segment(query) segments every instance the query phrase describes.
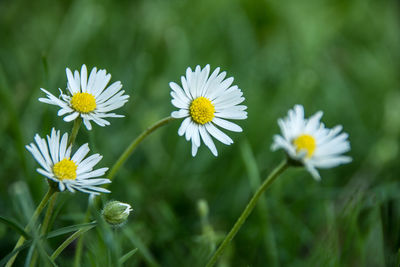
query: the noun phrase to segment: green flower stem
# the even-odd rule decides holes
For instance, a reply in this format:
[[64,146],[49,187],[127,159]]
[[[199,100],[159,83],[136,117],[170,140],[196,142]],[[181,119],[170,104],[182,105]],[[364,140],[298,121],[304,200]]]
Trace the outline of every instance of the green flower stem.
[[167,117],[157,122],[153,125],[148,128],[143,132],[135,139],[132,142],[121,155],[111,169],[111,170],[107,178],[111,180],[113,178],[120,168],[133,152],[140,143],[150,134],[160,127],[165,125],[171,121],[175,119],[171,117]]
[[[136,138],[130,144],[121,155],[112,167],[108,175],[108,179],[112,180],[120,168],[129,157],[134,151],[139,144],[149,135],[157,129],[167,124],[175,118],[169,117],[165,118],[160,120],[148,128],[144,131]],[[74,265],[75,267],[79,267],[82,253],[83,245],[83,236],[78,239],[76,250],[75,252]],[[90,216],[89,208],[86,213],[85,221],[89,221],[88,220]]]
[[[83,243],[84,239],[83,236],[78,239],[76,248],[75,253],[74,263],[74,267],[80,267],[81,256],[83,247]],[[85,217],[85,222],[88,222],[90,218],[90,205],[89,203],[88,208]]]
[[[43,210],[51,196],[56,192],[54,188],[50,186],[46,194],[43,198],[34,212],[28,224],[25,228],[25,231],[29,232],[31,228],[32,228],[41,212]],[[14,250],[18,248],[24,244],[25,239],[22,235],[18,240],[14,248]],[[13,264],[15,260],[18,255],[18,253],[17,253],[7,262],[6,267],[11,267]]]
[[238,219],[229,233],[228,233],[219,247],[214,253],[209,261],[206,266],[209,267],[213,266],[217,260],[222,254],[227,246],[231,241],[244,223],[254,208],[258,201],[258,200],[263,193],[275,180],[278,176],[290,166],[288,162],[285,160],[276,167],[265,180],[255,193]]
[[[46,212],[41,228],[41,235],[45,235],[49,227],[52,227],[49,225],[53,210],[56,202],[56,198],[57,196],[55,193],[52,198],[46,211]],[[74,144],[82,122],[82,119],[83,118],[79,117],[74,120],[74,123],[68,141],[67,147],[71,146]],[[34,266],[36,265],[37,257],[38,254],[35,251],[31,261],[30,266]]]
[[80,127],[82,123],[82,119],[79,115],[74,121],[73,127],[70,134],[67,147],[74,144],[76,137],[79,131]]
[[[74,267],[80,267],[81,256],[83,247],[83,239],[84,241],[83,235],[82,237],[78,239],[75,254],[74,263]],[[88,221],[89,216],[89,212],[87,212],[85,222]]]
[[57,197],[57,191],[52,197],[49,203],[49,205],[46,211],[46,213],[42,224],[41,231],[41,235],[42,235],[46,234],[48,229],[50,220],[53,213],[53,212]]
[[[59,192],[55,192],[51,198],[49,202],[43,222],[41,228],[41,236],[44,236],[47,232],[50,226],[49,223],[53,212],[57,197],[57,193]],[[35,250],[30,265],[31,267],[36,266],[36,263],[38,255]]]

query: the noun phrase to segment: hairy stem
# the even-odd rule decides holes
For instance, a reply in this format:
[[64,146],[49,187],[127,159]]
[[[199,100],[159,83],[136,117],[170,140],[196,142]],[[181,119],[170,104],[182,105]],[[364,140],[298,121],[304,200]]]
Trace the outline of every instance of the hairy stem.
[[111,169],[110,173],[109,173],[107,178],[111,180],[113,178],[120,168],[133,152],[140,143],[150,134],[160,127],[165,125],[171,121],[175,119],[171,117],[167,117],[157,122],[151,126],[141,133],[138,137],[134,139],[131,143],[121,155]]
[[82,120],[81,117],[77,117],[74,121],[73,127],[70,134],[67,147],[68,147],[74,144],[75,141],[81,125],[82,124]]

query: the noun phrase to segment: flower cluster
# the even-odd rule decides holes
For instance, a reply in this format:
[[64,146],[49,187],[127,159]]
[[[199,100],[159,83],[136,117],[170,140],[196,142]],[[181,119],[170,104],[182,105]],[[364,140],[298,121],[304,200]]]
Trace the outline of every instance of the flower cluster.
[[[245,99],[241,90],[237,85],[233,85],[233,77],[226,78],[226,72],[216,68],[213,72],[207,64],[204,68],[197,66],[194,70],[187,68],[186,75],[181,77],[181,84],[170,82],[172,104],[179,110],[171,112],[171,117],[183,120],[178,130],[178,135],[182,136],[193,145],[191,150],[193,158],[197,153],[202,142],[209,148],[213,155],[217,156],[218,152],[213,139],[217,140],[226,145],[230,145],[234,142],[222,129],[234,132],[241,132],[242,128],[230,120],[243,120],[247,118],[247,106],[241,104]],[[350,162],[352,158],[341,155],[350,150],[347,133],[340,133],[343,127],[337,126],[332,129],[327,129],[320,121],[323,112],[318,112],[309,119],[304,119],[304,107],[297,104],[288,114],[286,118],[277,121],[283,135],[275,135],[271,150],[284,149],[287,155],[293,163],[304,166],[316,180],[321,178],[316,168],[328,168]],[[39,98],[39,101],[60,107],[57,115],[64,116],[65,121],[69,122],[81,119],[88,130],[92,129],[91,120],[102,127],[111,124],[104,118],[119,117],[124,117],[110,112],[123,106],[128,100],[129,96],[124,94],[120,80],[107,86],[112,76],[105,71],[93,68],[88,76],[87,67],[83,65],[80,72],[66,69],[67,81],[67,94],[60,89],[59,98],[42,88],[41,90],[46,93],[46,98]],[[60,132],[53,129],[47,141],[35,135],[36,144],[32,143],[27,148],[42,167],[38,169],[39,173],[57,183],[60,191],[68,190],[72,192],[78,190],[83,192],[96,194],[109,191],[98,186],[111,181],[104,178],[98,178],[105,174],[108,168],[92,169],[102,159],[101,155],[95,154],[85,159],[89,151],[88,144],[82,145],[71,158],[72,145],[68,139],[68,134],[64,134],[60,140]]]
[[[247,106],[242,104],[245,100],[242,90],[238,86],[233,84],[233,77],[226,78],[226,72],[217,68],[211,72],[209,64],[203,68],[196,66],[194,70],[187,68],[185,76],[181,76],[181,83],[169,82],[172,105],[176,108],[169,117],[160,121],[140,135],[122,154],[112,169],[109,179],[104,177],[108,167],[94,168],[103,159],[99,153],[88,156],[90,149],[87,143],[82,145],[72,154],[74,142],[82,122],[87,130],[92,130],[92,122],[100,126],[105,126],[110,124],[107,118],[124,117],[111,112],[121,107],[128,101],[129,97],[122,88],[120,80],[108,86],[112,76],[105,71],[93,68],[88,76],[87,68],[83,64],[81,71],[66,69],[67,81],[66,94],[59,88],[60,94],[58,98],[44,88],[40,88],[47,96],[39,99],[40,102],[59,106],[58,116],[64,116],[64,122],[74,122],[71,134],[61,132],[53,128],[50,134],[43,138],[36,134],[33,143],[25,146],[40,166],[36,171],[46,177],[50,188],[41,203],[46,203],[56,191],[79,191],[90,194],[90,200],[101,193],[111,193],[103,185],[111,183],[112,176],[128,157],[135,147],[151,132],[172,119],[183,119],[177,133],[191,143],[191,155],[195,157],[202,142],[215,157],[218,153],[214,139],[226,145],[233,145],[233,139],[224,131],[242,132],[242,128],[232,120],[247,120]],[[277,120],[282,133],[273,137],[272,150],[284,149],[288,159],[276,168],[259,188],[217,251],[210,260],[211,266],[239,229],[249,215],[259,197],[281,172],[290,166],[304,166],[316,180],[320,180],[320,175],[317,168],[328,168],[351,162],[353,158],[343,155],[351,149],[347,133],[342,132],[342,125],[329,129],[320,121],[323,113],[320,111],[309,118],[305,118],[303,105],[296,105],[288,113],[287,117]],[[106,203],[102,212],[102,219],[113,227],[124,225],[133,209],[129,204],[116,201]],[[40,204],[34,214],[40,214],[45,205]],[[16,248],[22,245],[25,237],[21,237],[17,243]],[[203,205],[201,209],[202,215],[207,214],[207,207]],[[11,266],[18,252],[9,261],[7,266]],[[47,225],[40,230],[45,233]],[[51,209],[45,216],[51,216]]]
[[[88,144],[81,145],[71,158],[72,144],[72,140],[66,132],[61,136],[60,132],[53,128],[50,135],[47,135],[47,141],[36,134],[34,139],[36,143],[32,143],[26,147],[41,166],[37,171],[41,174],[49,179],[52,184],[56,184],[59,191],[69,190],[71,192],[79,191],[96,195],[100,193],[109,193],[110,191],[98,186],[112,182],[110,180],[102,177],[109,168],[102,168],[93,170],[94,166],[103,158],[100,154],[96,154],[86,157],[90,150]],[[56,97],[45,89],[40,89],[47,94],[47,98],[38,98],[41,102],[59,106],[58,116],[63,116],[69,114],[63,119],[68,122],[81,119],[88,130],[93,129],[90,120],[101,126],[109,125],[110,123],[103,118],[114,117],[124,117],[110,112],[123,106],[128,100],[129,96],[125,95],[120,81],[115,82],[107,87],[112,76],[104,70],[97,71],[97,68],[93,68],[88,78],[86,65],[83,65],[80,73],[75,69],[74,75],[68,67],[66,71],[68,81],[67,86],[68,94],[64,94],[60,88],[60,97]]]
[[[170,82],[171,94],[172,98],[171,103],[180,110],[170,113],[173,118],[183,119],[177,134],[192,142],[192,156],[196,155],[202,141],[216,157],[218,153],[212,137],[226,145],[232,144],[233,140],[217,127],[234,132],[241,132],[242,128],[229,120],[242,120],[247,118],[246,106],[241,104],[245,99],[241,90],[236,85],[232,85],[233,77],[226,78],[226,72],[220,72],[220,68],[215,69],[210,76],[210,66],[206,65],[203,69],[197,65],[194,71],[187,67],[186,76],[181,76],[181,86],[174,82]],[[300,105],[296,105],[293,110],[289,110],[287,118],[277,120],[283,136],[275,135],[271,150],[284,149],[293,164],[304,166],[316,180],[321,178],[316,168],[328,168],[350,162],[351,157],[341,155],[350,150],[350,146],[347,133],[340,133],[343,127],[337,126],[332,129],[327,129],[320,121],[323,112],[318,112],[309,119],[304,119],[304,108]]]

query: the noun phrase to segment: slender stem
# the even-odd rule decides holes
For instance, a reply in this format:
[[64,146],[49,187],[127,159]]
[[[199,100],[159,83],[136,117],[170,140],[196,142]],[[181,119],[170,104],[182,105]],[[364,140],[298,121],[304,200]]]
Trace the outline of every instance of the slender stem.
[[57,197],[57,193],[55,193],[52,197],[49,203],[49,205],[46,211],[46,213],[42,224],[41,231],[41,235],[42,235],[46,234],[48,229],[50,220],[53,212]]
[[[25,228],[25,231],[29,232],[31,228],[32,228],[41,212],[43,210],[51,196],[55,193],[55,190],[51,187],[50,186],[46,194],[43,198],[34,212],[29,222]],[[23,245],[25,238],[21,235],[14,248],[14,250]],[[11,267],[13,264],[15,260],[18,255],[18,253],[17,253],[7,262],[6,267]]]
[[[57,193],[58,192],[54,193],[49,202],[43,222],[41,228],[41,236],[44,236],[47,232],[48,231],[50,226],[49,223],[53,212],[57,197]],[[35,251],[32,258],[30,265],[31,267],[36,266],[37,257],[38,255],[36,251]]]
[[238,219],[217,250],[213,255],[209,261],[206,266],[209,267],[213,266],[217,260],[222,254],[227,246],[231,241],[244,223],[257,203],[258,200],[263,193],[274,181],[281,173],[289,167],[289,163],[285,160],[276,167],[265,180],[255,193]]
[[[157,129],[175,119],[171,117],[167,117],[160,120],[148,128],[132,141],[131,143],[120,156],[112,167],[110,172],[107,178],[112,180],[120,168],[129,157],[134,151],[139,144],[149,135]],[[82,253],[84,236],[83,236],[78,239],[75,255],[74,262],[74,267],[80,267],[80,262]],[[85,221],[88,221],[90,214],[89,208],[86,213]]]
[[121,155],[111,169],[110,173],[108,175],[108,179],[112,179],[123,164],[129,157],[133,152],[138,145],[150,134],[160,127],[167,124],[169,122],[175,119],[171,117],[167,117],[157,122],[153,125],[148,128],[143,132],[135,139],[132,142]]
[[82,121],[81,117],[77,117],[74,121],[73,127],[71,131],[70,137],[69,138],[67,147],[68,147],[73,144],[74,144],[76,138],[79,131],[79,129],[81,125]]
[[70,244],[76,239],[83,234],[89,230],[96,226],[97,225],[91,225],[91,226],[80,229],[74,233],[63,242],[54,252],[51,256],[51,260],[55,260],[62,251]]
[[[74,267],[78,267],[82,266],[80,264],[82,252],[83,246],[84,237],[82,235],[78,240],[75,252],[74,263]],[[85,216],[85,222],[89,221],[90,214],[89,210],[89,206]]]
[[[55,193],[52,198],[46,211],[46,212],[41,228],[41,235],[45,235],[47,231],[49,226],[50,221],[53,211],[56,200],[57,195]],[[73,127],[72,127],[70,136],[69,137],[67,147],[71,146],[74,144],[82,122],[82,121],[81,117],[77,117],[74,121]],[[30,265],[32,267],[36,265],[37,257],[38,255],[35,250]]]

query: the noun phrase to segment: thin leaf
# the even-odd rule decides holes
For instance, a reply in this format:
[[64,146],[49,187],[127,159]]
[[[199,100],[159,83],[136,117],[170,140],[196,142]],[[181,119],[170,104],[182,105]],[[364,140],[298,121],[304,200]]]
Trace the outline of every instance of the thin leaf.
[[5,266],[5,265],[11,257],[12,257],[17,253],[18,253],[22,250],[28,247],[32,244],[32,243],[31,239],[30,241],[27,241],[22,245],[12,251],[3,258],[0,262],[0,266]]
[[27,267],[29,267],[32,260],[33,255],[35,248],[36,245],[34,244],[37,242],[34,242],[30,248],[26,257],[25,264],[24,266]]
[[44,258],[49,264],[50,262],[51,266],[57,267],[57,264],[53,261],[55,260],[51,258],[47,253],[43,247],[43,246],[39,241],[37,245],[37,246],[39,253],[43,259]]
[[98,223],[95,221],[90,223],[80,224],[74,225],[62,228],[52,231],[46,235],[47,238],[51,238],[55,237],[72,232],[79,230],[83,228],[91,226],[94,226]]
[[138,249],[136,248],[123,255],[119,260],[119,264],[121,264],[121,265],[132,256],[136,253]]
[[22,226],[21,226],[17,223],[10,219],[8,219],[2,216],[0,216],[0,222],[8,226],[13,229],[21,235],[24,236],[25,239],[29,239],[31,238],[29,234],[24,230]]
[[140,250],[140,254],[143,256],[145,261],[146,261],[147,265],[155,267],[157,267],[161,265],[156,261],[154,257],[146,246],[135,234],[130,228],[124,228],[123,230],[124,234],[128,237],[129,241],[131,242],[133,246],[135,246]]
[[51,256],[51,260],[55,260],[62,251],[70,244],[76,239],[83,234],[96,226],[97,225],[93,224],[92,225],[82,228],[77,231],[65,240],[54,252]]

